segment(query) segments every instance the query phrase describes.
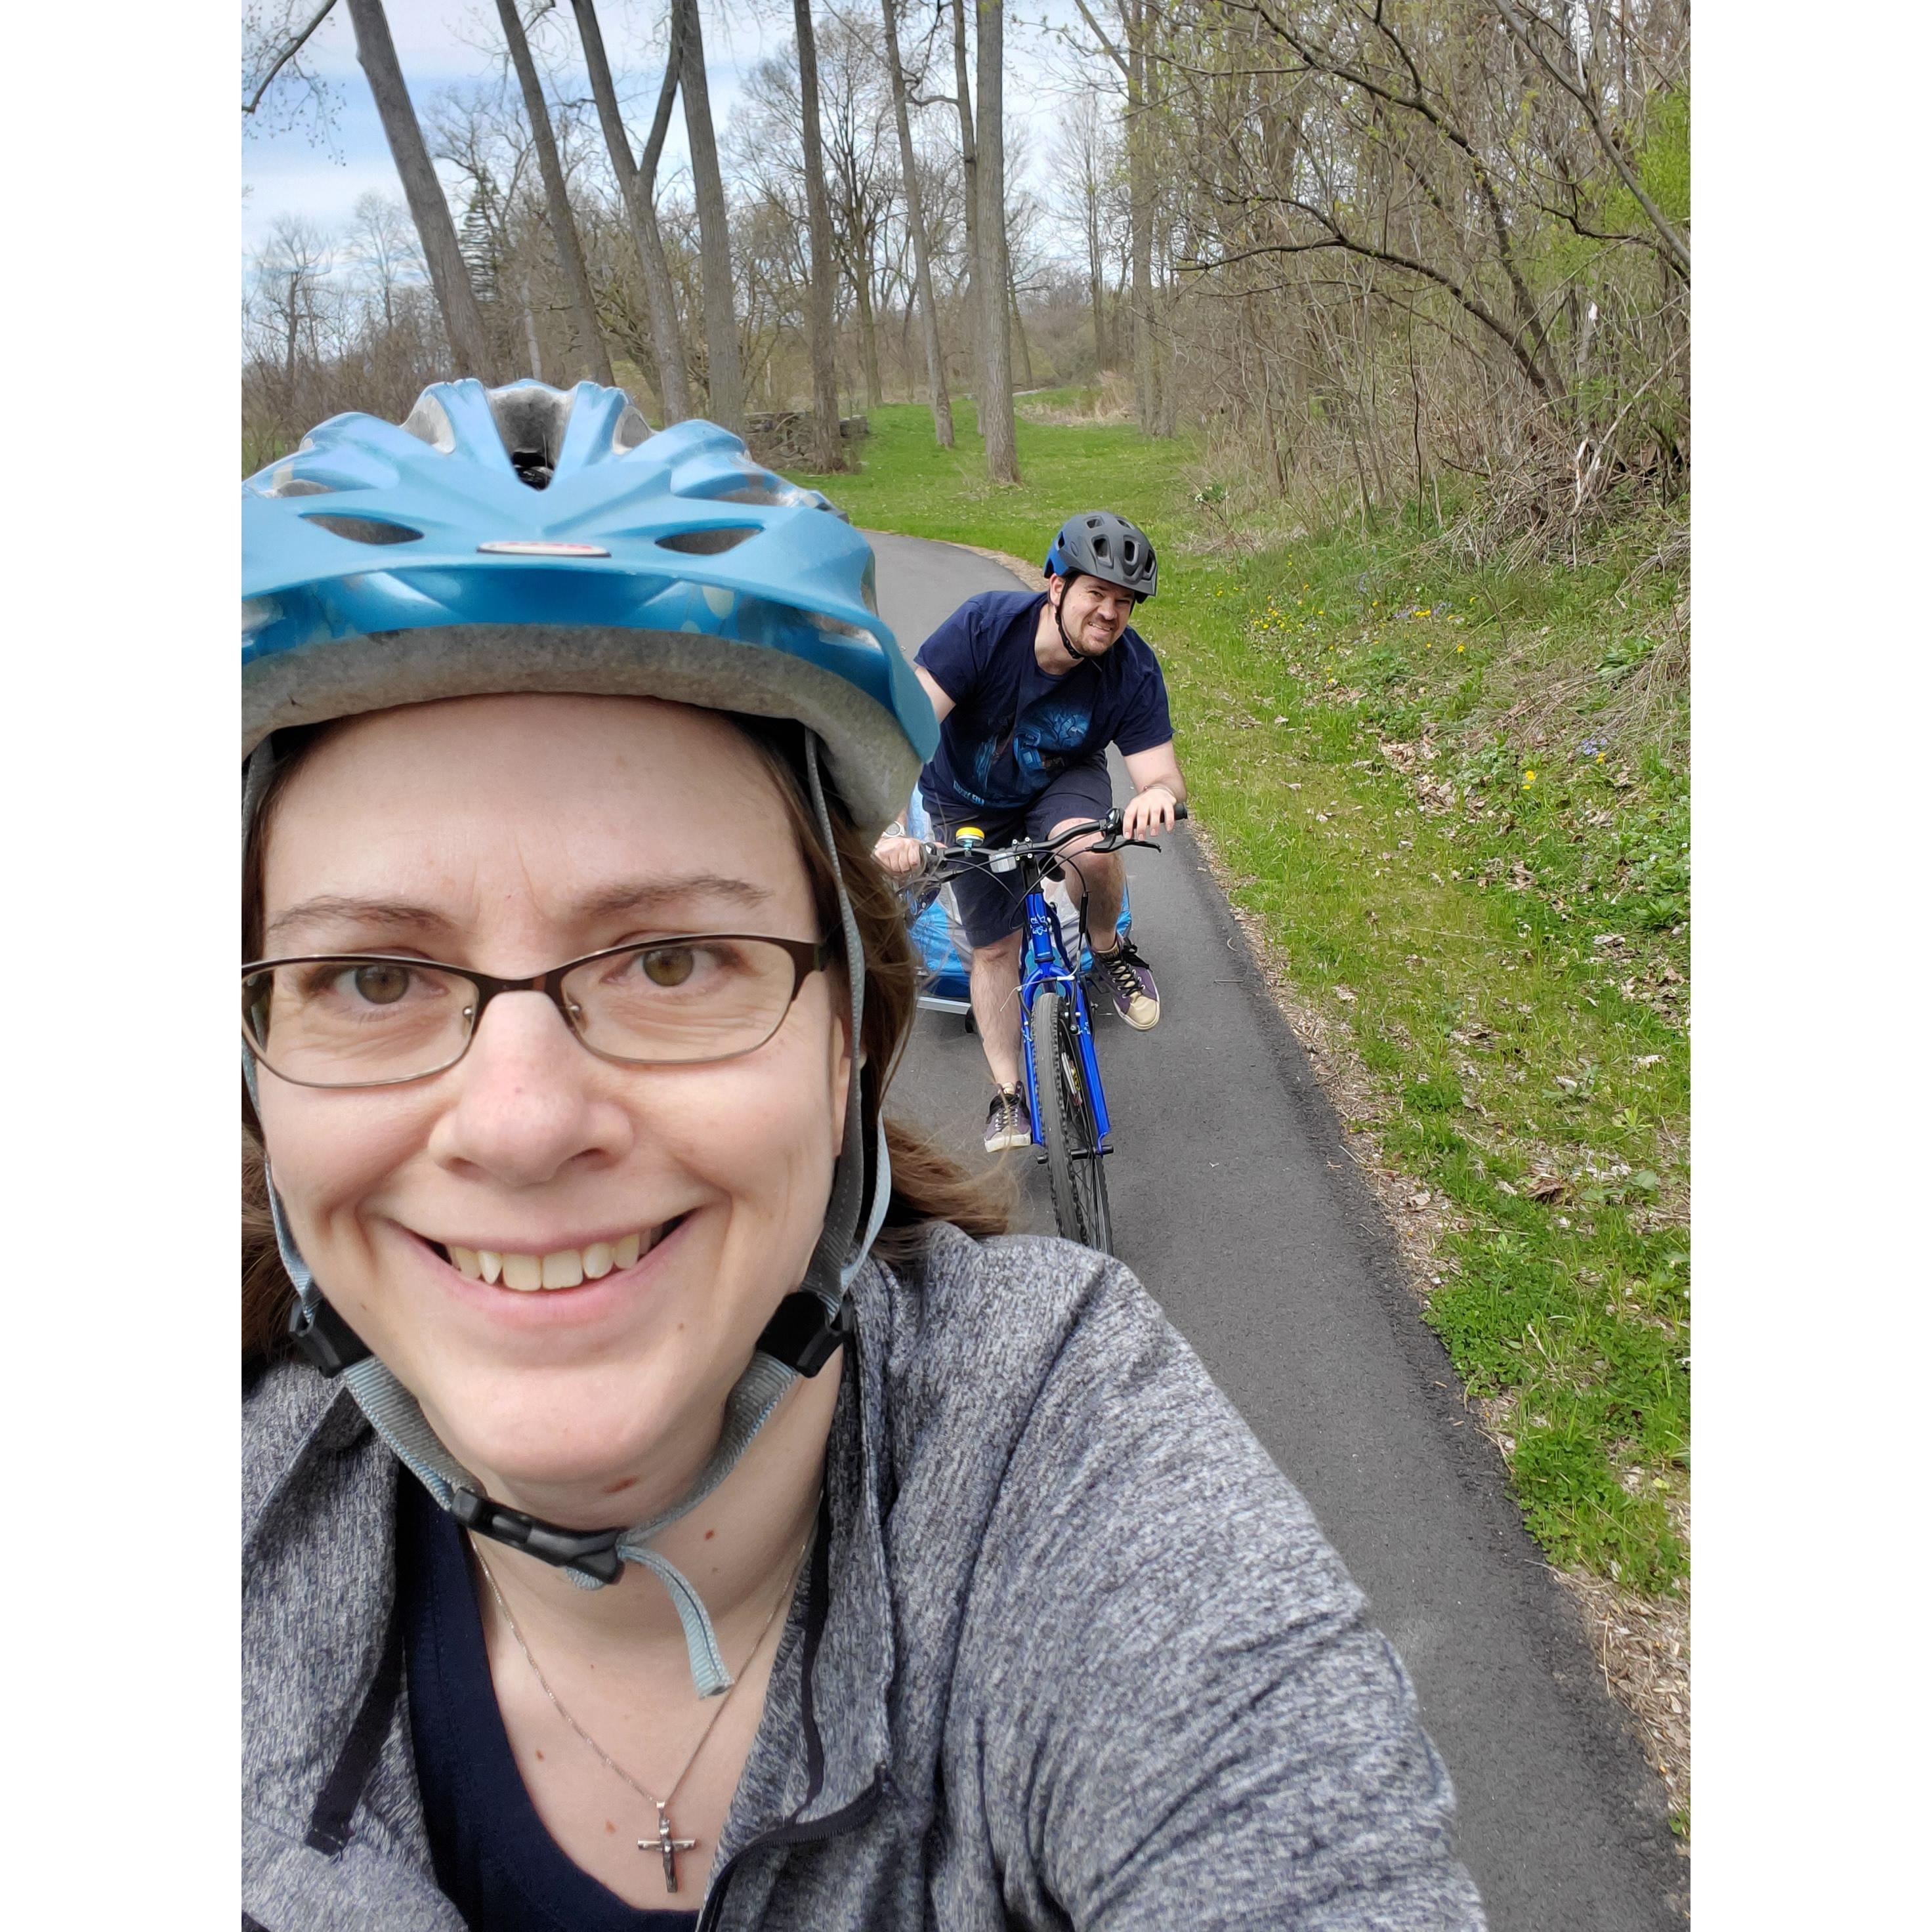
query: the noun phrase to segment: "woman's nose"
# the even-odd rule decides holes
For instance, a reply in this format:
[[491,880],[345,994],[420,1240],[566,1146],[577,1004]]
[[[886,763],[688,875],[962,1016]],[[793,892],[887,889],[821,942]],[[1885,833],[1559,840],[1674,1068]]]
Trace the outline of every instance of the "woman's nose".
[[604,1096],[603,1066],[574,1036],[554,1004],[542,993],[505,993],[490,1002],[464,1058],[444,1077],[452,1082],[452,1099],[431,1133],[430,1150],[436,1157],[515,1186],[538,1186],[550,1180],[575,1162],[601,1165],[622,1156],[628,1147],[632,1130],[628,1112]]

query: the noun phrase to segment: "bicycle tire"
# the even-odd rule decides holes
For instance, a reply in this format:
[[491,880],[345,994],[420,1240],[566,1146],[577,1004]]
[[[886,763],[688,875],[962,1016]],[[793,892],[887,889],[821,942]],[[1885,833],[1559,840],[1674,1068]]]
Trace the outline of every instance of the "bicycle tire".
[[1063,1235],[1106,1254],[1113,1252],[1106,1174],[1084,1074],[1072,1003],[1057,987],[1048,986],[1036,989],[1029,1011],[1034,1080],[1056,1225]]

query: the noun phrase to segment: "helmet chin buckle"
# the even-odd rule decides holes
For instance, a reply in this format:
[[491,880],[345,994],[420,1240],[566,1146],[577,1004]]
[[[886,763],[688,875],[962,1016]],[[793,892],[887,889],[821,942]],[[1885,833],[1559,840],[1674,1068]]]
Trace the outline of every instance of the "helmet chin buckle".
[[290,1316],[286,1330],[297,1351],[325,1377],[332,1378],[372,1354],[368,1346],[328,1302],[318,1294],[310,1300],[298,1301]]
[[756,1348],[805,1378],[815,1377],[832,1357],[855,1333],[856,1322],[853,1300],[849,1294],[843,1297],[836,1312],[828,1311],[819,1296],[804,1289],[788,1294],[760,1335]]
[[492,1501],[462,1486],[452,1486],[448,1507],[452,1516],[466,1529],[531,1555],[556,1568],[576,1570],[605,1585],[619,1581],[625,1565],[615,1546],[626,1532],[622,1527],[586,1532],[568,1530]]

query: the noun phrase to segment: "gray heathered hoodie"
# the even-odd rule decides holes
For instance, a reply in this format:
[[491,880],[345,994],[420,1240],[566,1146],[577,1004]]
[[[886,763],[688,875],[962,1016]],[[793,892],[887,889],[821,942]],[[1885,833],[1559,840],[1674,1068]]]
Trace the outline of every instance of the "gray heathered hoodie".
[[[1449,1778],[1423,1731],[1404,1671],[1304,1504],[1131,1274],[1083,1248],[1028,1237],[978,1243],[942,1227],[916,1275],[868,1265],[855,1284],[860,1336],[832,1424],[820,1537],[791,1608],[757,1734],[712,1868],[704,1927],[994,1932],[994,1928],[1468,1929],[1484,1923],[1474,1889],[1450,1851]],[[346,1395],[292,1362],[264,1374],[244,1402],[244,1911],[271,1932],[458,1932],[463,1922],[434,1882],[404,1702],[395,1696],[394,1462]]]

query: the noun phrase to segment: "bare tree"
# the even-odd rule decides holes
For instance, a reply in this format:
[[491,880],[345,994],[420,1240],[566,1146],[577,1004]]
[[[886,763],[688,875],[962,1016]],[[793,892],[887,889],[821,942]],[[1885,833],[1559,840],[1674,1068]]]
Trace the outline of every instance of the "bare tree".
[[1129,296],[1137,411],[1142,428],[1148,434],[1159,434],[1164,419],[1156,358],[1152,269],[1156,188],[1149,96],[1149,47],[1153,23],[1152,0],[1114,0],[1119,26],[1118,37],[1108,34],[1084,0],[1076,3],[1099,46],[1118,71],[1125,90],[1124,134],[1128,164],[1130,283]]
[[744,428],[744,389],[734,292],[730,226],[710,109],[698,0],[674,0],[682,46],[681,86],[700,230],[709,416],[720,425],[742,433]]
[[906,79],[900,52],[896,0],[881,0],[886,50],[906,203],[906,218],[914,261],[916,286],[936,442],[942,448],[954,447],[954,433],[932,281],[928,242],[910,128]]
[[812,381],[814,466],[821,471],[835,471],[846,466],[841,444],[839,409],[833,350],[834,308],[834,255],[820,131],[818,64],[810,0],[793,0],[800,82],[805,189],[808,214],[812,260],[808,293],[808,342]]
[[[1113,166],[1113,156],[1100,92],[1090,82],[1082,86],[1069,112],[1060,121],[1052,154],[1059,180],[1077,191],[1077,226],[1086,257],[1087,282],[1096,368],[1105,369],[1112,364],[1105,303],[1107,251],[1103,240],[1106,189]],[[1076,218],[1070,213],[1061,217],[1070,226]]]
[[259,324],[280,359],[283,382],[292,392],[302,363],[319,361],[323,285],[333,268],[334,249],[327,236],[314,224],[298,217],[285,215],[277,220],[254,264],[254,296]]
[[682,52],[680,20],[674,7],[665,70],[653,120],[640,158],[634,161],[621,116],[593,0],[573,0],[591,86],[610,158],[628,210],[645,284],[662,409],[666,422],[681,421],[692,413],[674,288],[666,258],[656,207],[656,176],[677,88]]
[[496,11],[521,92],[544,183],[554,244],[569,284],[582,356],[593,378],[608,387],[614,380],[597,318],[596,307],[544,93],[514,0],[496,0]]
[[978,242],[974,278],[979,301],[982,374],[978,411],[988,476],[998,482],[1018,482],[1012,396],[1012,352],[1008,328],[1009,265],[1005,205],[1004,104],[1004,0],[977,0],[976,77],[978,92],[976,142],[979,195]]
[[353,206],[351,227],[345,240],[345,253],[363,272],[380,305],[385,328],[396,326],[399,290],[419,279],[423,267],[422,252],[404,203],[371,190],[360,196]]
[[394,50],[381,0],[346,0],[356,36],[358,61],[365,74],[409,206],[459,372],[491,380],[494,372],[487,335],[460,254],[448,208],[429,158]]
[[980,203],[974,110],[969,76],[965,23],[968,0],[950,0],[956,93],[954,98],[960,128],[960,149],[964,188],[963,205],[966,243],[964,311],[970,338],[979,333],[975,279],[980,256],[979,238]]

